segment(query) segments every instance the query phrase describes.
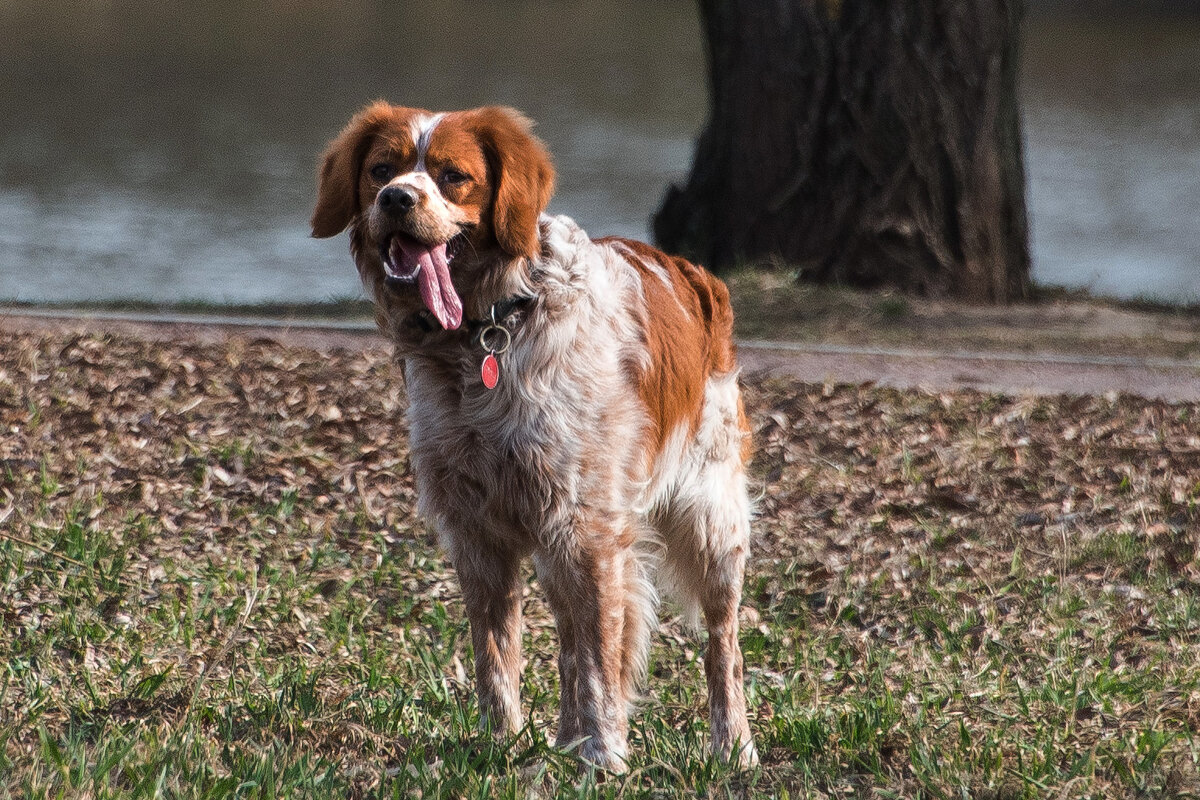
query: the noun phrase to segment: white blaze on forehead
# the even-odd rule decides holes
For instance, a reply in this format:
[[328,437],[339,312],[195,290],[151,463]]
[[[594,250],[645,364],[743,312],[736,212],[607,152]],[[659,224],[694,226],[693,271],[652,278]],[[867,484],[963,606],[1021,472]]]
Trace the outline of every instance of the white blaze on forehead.
[[394,179],[389,185],[399,185],[410,186],[429,196],[441,196],[436,184],[428,173],[424,171],[423,165],[419,165],[413,172],[403,174]]
[[422,172],[426,170],[425,161],[434,129],[444,117],[444,112],[433,115],[419,115],[410,122],[410,129],[417,151],[417,162],[414,168],[415,172]]

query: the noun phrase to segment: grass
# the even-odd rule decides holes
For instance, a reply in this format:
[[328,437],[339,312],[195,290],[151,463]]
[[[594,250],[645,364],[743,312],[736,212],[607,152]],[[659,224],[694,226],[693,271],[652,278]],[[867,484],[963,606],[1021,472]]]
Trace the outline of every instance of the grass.
[[622,777],[581,774],[572,758],[552,748],[557,689],[554,631],[534,576],[527,575],[523,732],[504,742],[479,731],[470,678],[471,650],[456,583],[414,512],[398,378],[380,353],[313,352],[257,341],[202,345],[61,334],[0,341],[0,798],[526,798],[686,797],[1067,798],[1200,796],[1200,448],[1194,426],[1200,407],[1127,398],[1027,398],[747,380],[761,509],[742,611],[747,691],[763,767],[743,774],[708,758],[702,637],[684,630],[668,606],[652,655],[646,698],[632,720],[630,773]]

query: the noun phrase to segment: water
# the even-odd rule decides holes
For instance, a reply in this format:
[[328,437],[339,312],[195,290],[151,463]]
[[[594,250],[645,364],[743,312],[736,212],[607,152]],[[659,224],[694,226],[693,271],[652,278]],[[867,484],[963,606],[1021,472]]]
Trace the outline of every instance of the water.
[[[318,242],[307,237],[317,153],[359,106],[376,97],[431,108],[456,108],[496,102],[516,105],[533,117],[556,158],[560,185],[551,210],[571,214],[593,233],[648,236],[648,221],[669,183],[685,176],[707,103],[701,36],[692,0],[607,0],[603,3],[457,2],[244,2],[207,0],[190,3],[7,0],[0,13],[0,299],[35,301],[114,299],[229,302],[316,301],[361,295],[343,238]],[[1200,292],[1200,27],[1189,21],[1058,22],[1036,18],[1027,36],[1026,111],[1035,279],[1116,295],[1198,300]]]
[[1089,289],[1098,294],[1197,302],[1200,295],[1200,23],[1194,17],[1171,20],[1153,18],[1113,21],[1061,21],[1034,19],[1026,40],[1024,91],[1034,279],[1044,282]]

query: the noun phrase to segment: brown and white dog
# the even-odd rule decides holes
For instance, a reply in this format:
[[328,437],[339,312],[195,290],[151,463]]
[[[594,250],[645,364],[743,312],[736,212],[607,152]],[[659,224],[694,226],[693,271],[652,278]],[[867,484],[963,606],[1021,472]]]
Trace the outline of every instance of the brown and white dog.
[[504,733],[520,728],[521,559],[531,556],[557,622],[561,687],[558,746],[578,745],[582,758],[613,771],[625,768],[629,705],[644,674],[650,633],[656,622],[656,584],[675,590],[685,604],[702,612],[710,635],[705,659],[714,752],[746,766],[757,761],[746,714],[737,618],[751,523],[745,473],[750,446],[731,338],[732,314],[725,284],[700,268],[641,243],[616,238],[590,239],[569,217],[544,215],[555,177],[548,153],[519,112],[497,107],[439,114],[376,102],[355,116],[323,155],[312,232],[326,238],[350,228],[352,257],[376,304],[376,321],[396,345],[408,393],[411,448],[422,516],[431,522],[458,575],[472,632],[479,699],[487,725]]

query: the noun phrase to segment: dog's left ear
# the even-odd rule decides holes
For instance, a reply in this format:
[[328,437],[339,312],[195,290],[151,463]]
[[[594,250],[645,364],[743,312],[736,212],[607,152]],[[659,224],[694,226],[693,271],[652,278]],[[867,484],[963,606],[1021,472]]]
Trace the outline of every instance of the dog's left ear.
[[318,192],[317,203],[311,219],[312,237],[327,238],[342,232],[361,211],[358,190],[358,182],[364,159],[374,137],[383,124],[396,110],[385,102],[377,102],[360,111],[328,146],[323,156],[318,176]]
[[501,249],[512,256],[533,258],[539,252],[538,218],[547,207],[554,188],[555,173],[548,151],[543,143],[531,133],[532,123],[518,111],[504,107],[484,107],[471,112],[473,125],[487,156],[492,173],[494,198],[492,211],[494,232]]

